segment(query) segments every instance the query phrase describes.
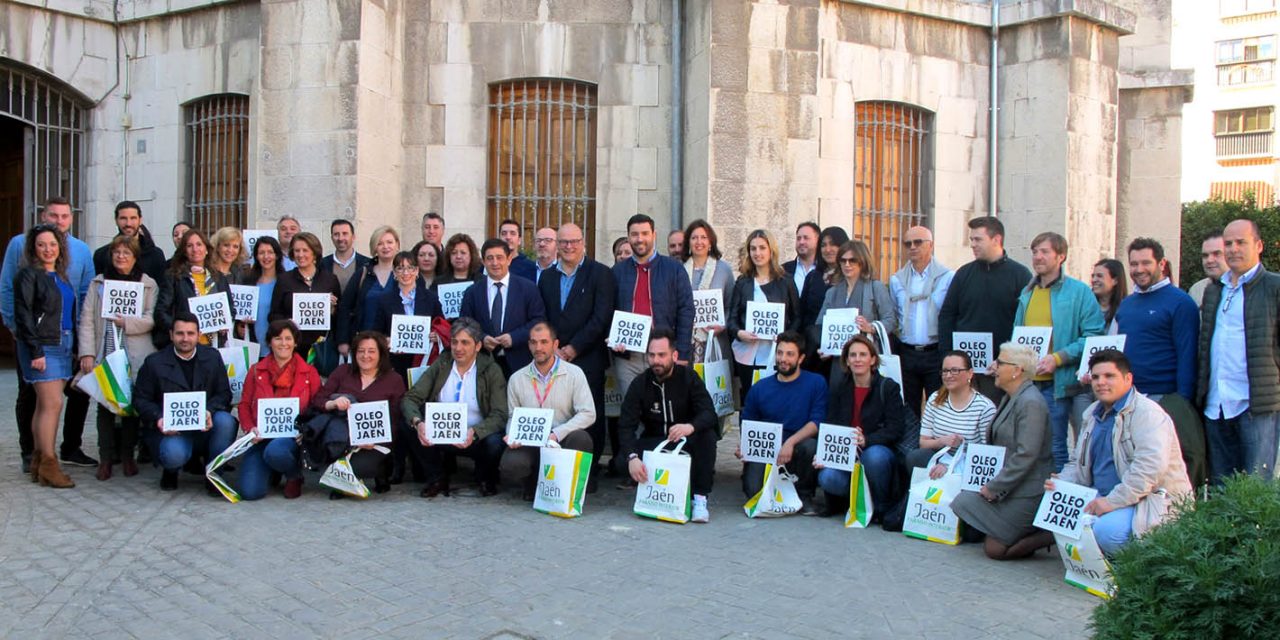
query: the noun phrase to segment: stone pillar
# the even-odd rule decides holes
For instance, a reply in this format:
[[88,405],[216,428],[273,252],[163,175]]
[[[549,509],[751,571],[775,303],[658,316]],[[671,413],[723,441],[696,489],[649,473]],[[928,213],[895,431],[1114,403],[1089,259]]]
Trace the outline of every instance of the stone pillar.
[[1122,114],[1118,160],[1117,232],[1115,254],[1126,264],[1125,248],[1132,239],[1141,236],[1152,237],[1161,242],[1174,274],[1179,273],[1181,216],[1181,196],[1180,191],[1182,152],[1181,145],[1182,107],[1191,97],[1190,73],[1174,73],[1145,78],[1125,78],[1119,93]]

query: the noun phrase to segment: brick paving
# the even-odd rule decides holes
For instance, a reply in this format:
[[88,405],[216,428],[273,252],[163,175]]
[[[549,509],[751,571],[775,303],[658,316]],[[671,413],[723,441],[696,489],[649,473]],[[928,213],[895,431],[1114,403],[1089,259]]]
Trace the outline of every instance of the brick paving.
[[[21,475],[13,414],[16,381],[11,368],[0,373],[0,573],[0,638],[208,638],[631,638],[654,637],[707,638],[1056,638],[1084,636],[1095,598],[1064,584],[1057,552],[1010,564],[986,560],[979,545],[944,546],[874,529],[845,531],[838,519],[750,520],[743,515],[732,442],[723,440],[709,524],[679,526],[638,518],[629,513],[634,492],[617,490],[612,478],[586,500],[584,517],[569,521],[533,512],[510,485],[499,498],[418,498],[411,482],[366,501],[329,501],[310,475],[302,498],[287,502],[276,489],[262,501],[233,505],[206,495],[197,477],[184,474],[178,492],[160,492],[157,470],[145,466],[140,476],[97,482],[92,469],[70,468],[77,488],[57,491],[32,485]],[[92,411],[86,431],[86,452],[96,451]]]

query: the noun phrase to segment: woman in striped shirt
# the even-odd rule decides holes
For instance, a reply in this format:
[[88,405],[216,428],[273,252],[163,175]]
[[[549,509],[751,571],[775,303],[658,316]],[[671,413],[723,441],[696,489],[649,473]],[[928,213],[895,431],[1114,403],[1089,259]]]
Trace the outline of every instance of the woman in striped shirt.
[[[907,456],[908,468],[925,467],[934,454],[946,447],[952,455],[962,443],[985,443],[987,432],[995,416],[996,408],[990,400],[974,390],[972,363],[967,352],[955,350],[944,353],[941,372],[943,386],[928,398],[921,420],[919,448]],[[940,477],[945,470],[940,464],[930,471],[931,478]]]

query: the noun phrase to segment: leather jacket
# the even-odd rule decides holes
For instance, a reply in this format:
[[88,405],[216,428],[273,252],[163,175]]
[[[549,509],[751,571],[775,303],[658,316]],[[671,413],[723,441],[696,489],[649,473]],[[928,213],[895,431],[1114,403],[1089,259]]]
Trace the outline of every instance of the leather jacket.
[[62,295],[56,282],[41,269],[25,266],[18,273],[14,282],[16,339],[27,347],[31,358],[36,359],[44,356],[43,345],[53,346],[61,344]]

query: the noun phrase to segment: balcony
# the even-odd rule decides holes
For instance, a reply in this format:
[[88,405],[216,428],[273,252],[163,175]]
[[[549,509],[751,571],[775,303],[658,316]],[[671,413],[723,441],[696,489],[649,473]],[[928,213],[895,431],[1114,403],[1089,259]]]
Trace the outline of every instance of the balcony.
[[1274,82],[1275,60],[1266,60],[1222,65],[1217,66],[1217,84],[1221,87],[1233,87],[1244,86]]
[[1216,155],[1218,159],[1231,158],[1241,158],[1259,156],[1270,156],[1273,152],[1274,132],[1270,131],[1229,134],[1220,134],[1216,136]]

